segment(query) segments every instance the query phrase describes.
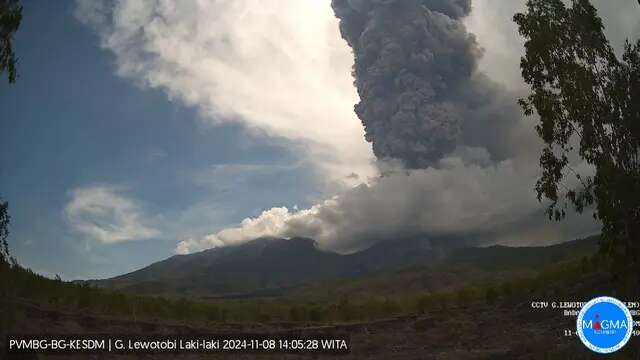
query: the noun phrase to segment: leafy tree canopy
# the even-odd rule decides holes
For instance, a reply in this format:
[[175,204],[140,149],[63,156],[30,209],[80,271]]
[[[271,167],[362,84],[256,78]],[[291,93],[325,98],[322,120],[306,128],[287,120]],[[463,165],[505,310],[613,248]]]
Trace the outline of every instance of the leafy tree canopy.
[[[16,67],[17,59],[13,50],[12,43],[12,39],[13,35],[18,28],[22,18],[22,9],[17,0],[0,0],[0,74],[7,72],[9,81],[11,83],[15,82],[17,76]],[[8,212],[8,203],[0,200],[0,265],[16,265],[15,259],[11,257],[8,246],[7,239],[9,232],[8,228],[10,220]]]
[[17,75],[16,67],[17,59],[13,50],[12,41],[12,37],[20,25],[22,18],[22,8],[19,4],[18,0],[0,0],[0,74],[6,72],[10,83],[15,82]]
[[10,254],[7,239],[9,232],[8,228],[10,220],[10,217],[8,213],[8,203],[0,201],[0,266],[15,265],[16,261]]
[[[638,253],[638,243],[640,220],[640,40],[633,44],[627,40],[622,58],[618,59],[605,35],[602,21],[589,0],[573,0],[571,6],[567,6],[560,0],[528,0],[525,13],[516,14],[514,18],[525,41],[525,54],[521,61],[522,76],[531,89],[531,93],[519,102],[527,116],[537,113],[539,120],[536,130],[545,143],[540,159],[543,172],[536,185],[538,198],[551,200],[547,212],[550,218],[559,220],[565,217],[567,207],[571,206],[579,212],[595,207],[595,216],[602,221],[605,244],[613,251]],[[574,166],[581,160],[587,163],[589,169],[580,171]]]

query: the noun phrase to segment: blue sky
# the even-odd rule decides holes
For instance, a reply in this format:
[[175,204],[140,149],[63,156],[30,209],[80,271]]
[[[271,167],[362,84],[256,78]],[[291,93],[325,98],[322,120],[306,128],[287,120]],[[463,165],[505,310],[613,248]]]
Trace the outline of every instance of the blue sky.
[[[98,37],[73,17],[75,3],[68,1],[26,1],[23,14],[24,20],[15,38],[15,50],[19,57],[19,80],[12,86],[3,81],[0,87],[0,106],[4,109],[0,126],[0,195],[10,202],[11,225],[10,246],[20,263],[48,275],[57,274],[69,279],[102,277],[124,273],[172,255],[178,241],[195,236],[200,236],[259,213],[270,206],[305,206],[318,187],[311,170],[290,151],[286,140],[248,132],[241,125],[230,123],[215,125],[202,120],[197,110],[172,101],[161,91],[137,86],[132,82],[115,75],[114,57],[100,47]],[[77,231],[69,222],[65,212],[75,190],[84,188],[107,188],[110,194],[134,203],[138,220],[156,231],[151,238],[113,243],[103,243]]]
[[[534,130],[535,119],[513,114],[512,157],[494,162],[487,158],[487,149],[459,145],[435,166],[408,171],[394,162],[376,161],[353,107],[359,100],[351,74],[353,53],[341,36],[329,0],[219,1],[101,0],[29,1],[24,1],[24,20],[15,38],[19,75],[16,85],[0,81],[0,195],[9,201],[12,220],[9,244],[20,263],[46,275],[74,279],[109,277],[124,273],[172,255],[245,242],[260,236],[313,237],[322,248],[343,252],[356,251],[379,241],[395,241],[405,232],[426,237],[441,236],[466,242],[527,245],[552,244],[599,232],[599,225],[586,215],[559,224],[549,222],[540,214],[545,206],[536,200],[533,187],[540,171],[538,164],[540,143]],[[476,0],[465,24],[484,50],[478,69],[496,83],[493,103],[513,102],[526,91],[518,67],[523,48],[511,16],[524,8],[524,0]],[[626,37],[637,37],[640,25],[636,0],[618,2],[595,0],[614,46],[619,50]],[[590,172],[588,164],[576,161],[574,168]]]

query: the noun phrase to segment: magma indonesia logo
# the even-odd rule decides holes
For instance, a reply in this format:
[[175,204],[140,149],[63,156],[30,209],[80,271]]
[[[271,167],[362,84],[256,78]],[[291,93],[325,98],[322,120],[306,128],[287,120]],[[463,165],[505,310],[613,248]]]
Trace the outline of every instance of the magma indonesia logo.
[[588,302],[581,310],[577,319],[577,333],[583,343],[591,350],[598,353],[605,354],[612,353],[624,347],[631,337],[633,329],[633,321],[631,313],[624,303],[612,297],[598,297]]

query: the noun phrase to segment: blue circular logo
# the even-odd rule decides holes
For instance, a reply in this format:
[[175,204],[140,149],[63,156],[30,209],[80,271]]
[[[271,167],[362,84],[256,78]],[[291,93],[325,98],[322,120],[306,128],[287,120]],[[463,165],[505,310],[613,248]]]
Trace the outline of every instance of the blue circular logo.
[[631,337],[633,329],[633,321],[631,313],[624,303],[612,297],[598,297],[586,303],[579,313],[577,320],[577,333],[584,345],[596,353],[605,354],[612,353],[624,347]]

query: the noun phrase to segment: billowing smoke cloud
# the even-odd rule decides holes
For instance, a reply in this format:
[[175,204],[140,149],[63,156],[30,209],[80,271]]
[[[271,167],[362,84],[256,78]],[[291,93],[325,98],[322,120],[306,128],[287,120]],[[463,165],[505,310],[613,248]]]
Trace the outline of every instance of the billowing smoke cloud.
[[[187,253],[207,248],[241,243],[262,236],[305,236],[315,238],[324,248],[346,252],[361,249],[377,242],[419,236],[474,243],[503,242],[532,243],[560,241],[598,230],[592,222],[556,225],[546,222],[532,188],[538,173],[537,157],[540,146],[530,121],[522,120],[515,96],[478,69],[484,51],[463,23],[471,10],[471,0],[266,0],[200,1],[120,0],[116,2],[92,2],[78,0],[78,18],[97,29],[103,46],[115,55],[118,73],[145,85],[162,89],[171,97],[199,109],[210,121],[238,121],[274,135],[305,142],[312,149],[307,154],[330,179],[354,171],[360,175],[369,173],[370,150],[363,137],[372,144],[380,172],[385,175],[302,210],[275,207],[230,228],[180,242],[175,252]],[[359,101],[348,75],[351,63]],[[501,21],[511,22],[509,13]]]
[[[416,236],[476,244],[498,242],[526,244],[557,242],[597,231],[597,223],[577,218],[562,224],[549,223],[532,189],[538,175],[537,158],[539,146],[531,122],[523,120],[515,101],[518,96],[492,81],[477,69],[482,53],[474,36],[468,33],[462,20],[471,11],[471,1],[464,0],[332,0],[332,6],[340,22],[340,32],[354,52],[354,78],[361,101],[354,107],[365,128],[366,139],[371,142],[383,176],[305,210],[295,211],[280,207],[265,211],[258,217],[244,220],[238,227],[223,230],[201,239],[190,239],[179,244],[177,252],[186,253],[206,248],[239,243],[260,236],[306,236],[316,239],[325,248],[345,252],[358,250],[380,241],[391,241]],[[576,168],[587,165],[575,164]]]
[[576,226],[576,218],[569,223],[555,224],[548,222],[532,190],[538,170],[535,166],[523,166],[516,161],[506,160],[493,165],[487,165],[490,160],[486,151],[472,149],[473,151],[442,159],[432,168],[413,170],[400,170],[379,178],[370,184],[357,187],[307,209],[295,211],[282,207],[266,210],[258,217],[245,219],[238,227],[226,229],[199,239],[191,239],[181,242],[175,250],[179,253],[188,253],[208,248],[236,244],[263,236],[289,237],[302,236],[313,238],[324,248],[341,252],[360,250],[380,241],[400,241],[409,237],[421,236],[427,239],[443,239],[457,243],[478,244],[497,242],[526,244],[552,242],[593,233],[597,228],[592,224]]
[[471,0],[332,0],[332,6],[340,22],[341,34],[353,50],[355,58],[354,74],[360,100],[355,109],[365,128],[367,141],[372,142],[376,157],[399,159],[409,168],[424,168],[433,164],[460,145],[481,146],[489,150],[494,159],[503,159],[509,154],[503,141],[505,133],[518,117],[513,104],[495,106],[497,89],[495,85],[476,73],[477,64],[482,52],[473,35],[468,33],[462,20],[471,10]]

